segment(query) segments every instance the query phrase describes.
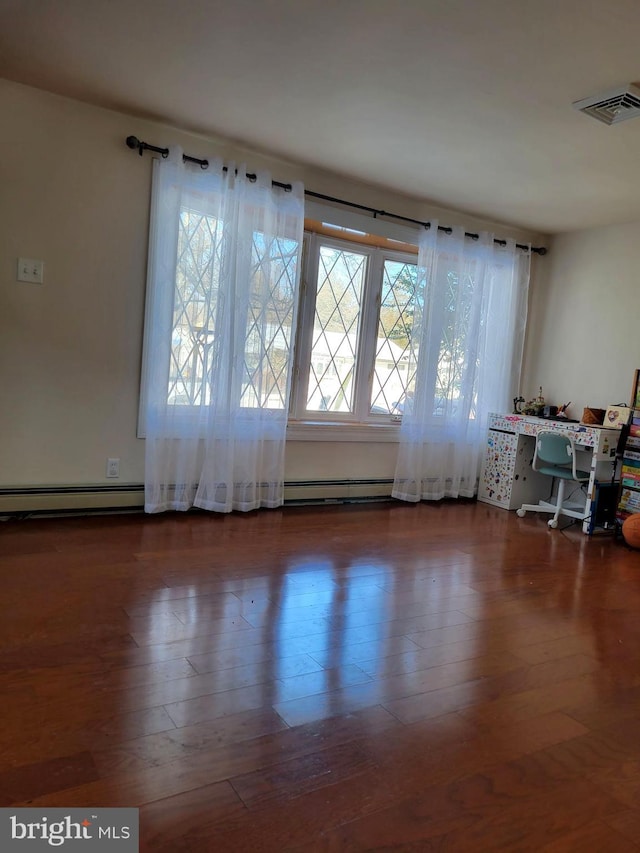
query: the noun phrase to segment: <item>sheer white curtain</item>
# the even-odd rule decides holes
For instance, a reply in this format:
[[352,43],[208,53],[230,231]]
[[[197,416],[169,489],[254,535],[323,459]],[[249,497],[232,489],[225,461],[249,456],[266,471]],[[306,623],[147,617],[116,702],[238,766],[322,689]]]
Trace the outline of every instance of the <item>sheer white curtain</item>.
[[211,161],[207,170],[182,162],[182,153],[176,149],[171,159],[154,164],[140,425],[146,438],[145,511],[186,510],[193,506],[222,512],[279,506],[283,503],[284,451],[290,385],[292,336],[295,325],[304,212],[303,184],[295,183],[291,191],[273,188],[269,173],[258,174],[255,181],[247,179],[245,166]]
[[439,231],[435,222],[422,233],[419,244],[417,305],[413,320],[412,349],[418,353],[415,389],[403,415],[393,496],[406,501],[437,500],[446,497],[473,497],[476,493],[481,456],[485,443],[488,412],[508,411],[518,389],[526,318],[530,260],[530,253],[519,249],[509,240],[504,246],[494,243],[492,234],[482,234],[477,241],[465,237],[462,229]]

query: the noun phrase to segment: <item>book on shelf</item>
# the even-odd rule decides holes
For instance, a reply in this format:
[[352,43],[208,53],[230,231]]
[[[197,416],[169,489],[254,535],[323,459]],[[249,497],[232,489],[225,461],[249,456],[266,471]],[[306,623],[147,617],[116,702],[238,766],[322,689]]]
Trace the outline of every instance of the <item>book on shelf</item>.
[[627,516],[636,514],[640,513],[640,508],[628,507],[619,506],[617,509],[617,515],[622,515],[623,514]]
[[640,461],[640,450],[632,450],[625,448],[623,456],[625,460],[626,459],[637,461]]
[[632,387],[630,404],[632,408],[640,409],[640,369],[636,369],[634,372],[633,382]]
[[620,490],[620,500],[630,497],[640,502],[640,493],[635,485],[631,487],[627,487]]
[[640,448],[640,437],[629,436],[626,441],[626,448]]
[[633,477],[629,475],[623,475],[620,485],[640,490],[640,477]]
[[623,477],[628,476],[636,479],[640,473],[640,469],[625,465],[623,465],[621,470],[621,474]]
[[635,511],[630,511],[618,510],[616,513],[616,519],[619,523],[623,523],[626,519],[633,515],[638,513]]
[[640,492],[634,488],[630,487],[623,487],[620,492],[620,503],[627,502],[636,503],[640,504]]
[[620,509],[623,509],[636,511],[640,510],[640,494],[627,488],[623,488],[620,500],[618,505]]

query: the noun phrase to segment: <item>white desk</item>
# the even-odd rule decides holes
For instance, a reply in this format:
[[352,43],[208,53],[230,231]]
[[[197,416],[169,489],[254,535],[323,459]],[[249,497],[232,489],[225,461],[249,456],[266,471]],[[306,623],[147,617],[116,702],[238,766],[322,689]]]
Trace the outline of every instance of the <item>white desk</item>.
[[[524,503],[533,503],[548,497],[550,477],[534,472],[531,466],[535,449],[535,438],[538,432],[551,430],[569,434],[574,438],[576,449],[584,453],[585,457],[579,461],[579,467],[590,471],[585,508],[585,518],[590,516],[596,492],[596,483],[600,480],[607,482],[611,480],[612,467],[620,431],[572,423],[566,423],[529,416],[490,414],[489,419],[487,441],[480,476],[478,500],[509,510],[516,510]],[[585,521],[582,528],[585,533],[589,532],[589,522]]]

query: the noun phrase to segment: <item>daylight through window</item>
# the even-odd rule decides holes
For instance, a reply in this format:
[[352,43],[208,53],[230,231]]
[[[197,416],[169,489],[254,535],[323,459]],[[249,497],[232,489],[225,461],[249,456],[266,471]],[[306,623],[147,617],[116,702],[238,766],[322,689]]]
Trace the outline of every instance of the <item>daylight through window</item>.
[[419,344],[412,335],[414,316],[423,296],[418,291],[416,257],[412,255],[348,243],[316,234],[309,236],[298,338],[296,380],[293,397],[293,416],[301,420],[376,422],[397,421],[410,405],[414,393]]

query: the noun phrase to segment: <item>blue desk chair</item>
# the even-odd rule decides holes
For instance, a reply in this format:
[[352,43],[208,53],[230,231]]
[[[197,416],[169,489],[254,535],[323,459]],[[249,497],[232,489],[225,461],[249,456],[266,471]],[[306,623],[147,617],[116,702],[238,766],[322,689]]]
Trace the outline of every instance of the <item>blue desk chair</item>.
[[548,521],[549,528],[557,528],[559,515],[563,515],[576,519],[584,520],[586,500],[581,504],[565,503],[565,490],[567,481],[578,483],[589,482],[589,472],[577,469],[574,438],[557,432],[544,431],[537,434],[535,450],[532,466],[534,470],[559,480],[556,504],[543,500],[536,504],[523,504],[517,511],[518,517],[524,517],[527,511],[553,513],[553,518]]

